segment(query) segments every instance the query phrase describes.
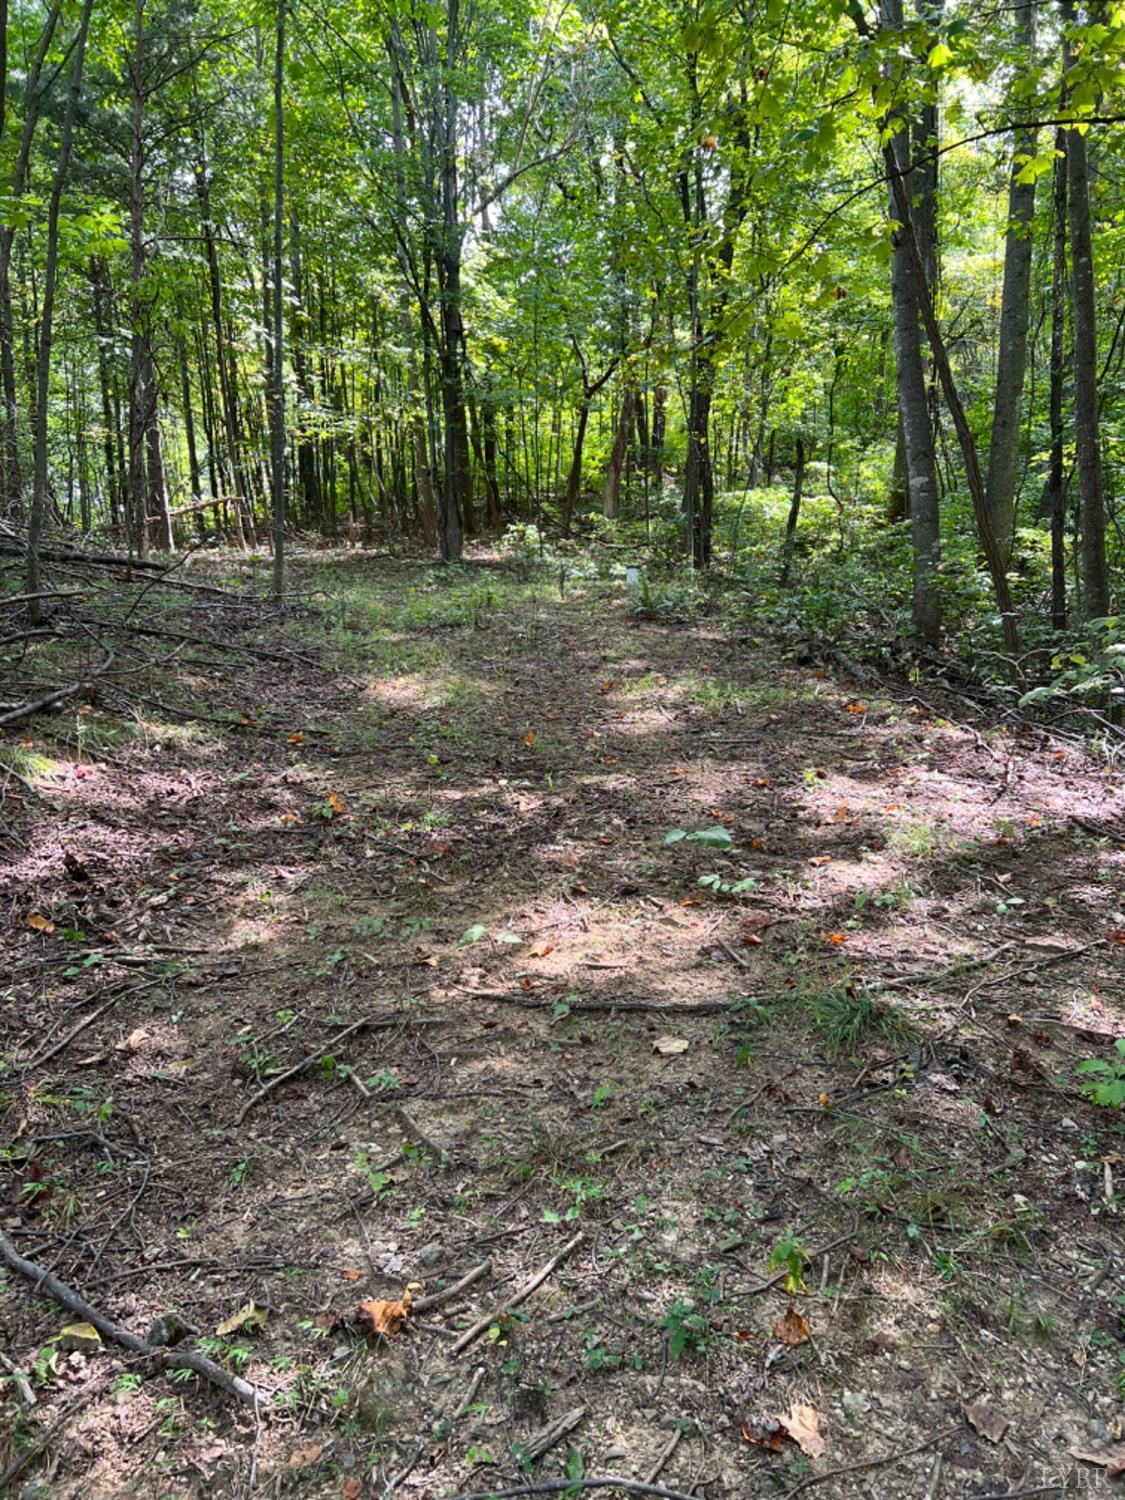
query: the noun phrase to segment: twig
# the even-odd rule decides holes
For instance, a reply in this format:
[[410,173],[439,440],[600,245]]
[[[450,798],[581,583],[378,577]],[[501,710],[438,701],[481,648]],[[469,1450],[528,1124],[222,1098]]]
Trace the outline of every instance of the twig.
[[[605,1000],[584,1000],[566,1001],[568,1013],[605,1013],[617,1011],[699,1015],[729,1012],[732,1001],[719,997],[697,1001],[658,1001],[636,996],[622,996]],[[561,998],[534,999],[504,990],[486,990],[461,987],[469,996],[510,1004],[523,1009],[542,1010],[561,1002]]]
[[121,997],[117,996],[86,1016],[67,1034],[47,1051],[31,1059],[27,1064],[28,1068],[39,1067],[62,1051],[82,1032],[101,1016],[116,1005]]
[[537,1273],[511,1298],[494,1306],[487,1314],[459,1336],[451,1351],[455,1354],[462,1352],[478,1339],[496,1319],[522,1304],[573,1252],[585,1239],[585,1233],[579,1232]]
[[1053,954],[1032,964],[1008,971],[993,978],[984,980],[968,991],[960,1003],[959,1008],[963,1008],[980,991],[1002,983],[1013,978],[1038,971],[1081,955],[1107,943],[1107,938],[1099,938],[1080,947]]
[[415,1300],[412,1305],[413,1311],[420,1313],[430,1311],[452,1299],[489,1273],[492,1268],[492,1259],[487,1259],[467,1273],[456,1282],[440,1291]]
[[884,1456],[847,1465],[805,1478],[785,1492],[781,1500],[792,1500],[797,1494],[829,1480],[845,1475],[868,1470],[896,1462],[924,1451],[936,1443],[945,1441],[956,1435],[960,1428],[954,1427],[934,1435],[911,1449],[898,1450]]
[[455,1422],[465,1415],[473,1403],[486,1375],[486,1367],[482,1365],[476,1368],[465,1394],[453,1414],[451,1421]]
[[397,1107],[396,1112],[399,1120],[408,1138],[418,1142],[436,1158],[442,1166],[448,1165],[451,1159],[449,1153],[435,1141],[433,1137],[429,1136],[403,1107]]
[[699,1500],[694,1495],[644,1482],[626,1479],[619,1476],[601,1476],[579,1479],[546,1480],[503,1489],[493,1488],[487,1491],[461,1493],[448,1497],[448,1500],[512,1500],[516,1497],[553,1494],[578,1490],[616,1489],[624,1493],[659,1497],[663,1500]]
[[672,1435],[661,1451],[654,1465],[645,1477],[645,1482],[654,1483],[672,1456],[679,1444],[683,1435],[682,1427],[677,1426]]
[[390,1017],[381,1017],[364,1018],[349,1025],[320,1047],[303,1058],[296,1064],[272,1078],[245,1102],[235,1118],[235,1125],[241,1125],[247,1114],[264,1098],[283,1083],[300,1073],[307,1067],[338,1047],[345,1038],[362,1030],[391,1026],[402,1023],[406,1018],[397,1014]]
[[42,1454],[53,1437],[101,1393],[106,1383],[104,1378],[64,1410],[56,1420],[40,1434],[32,1444],[16,1456],[0,1475],[0,1494],[5,1493],[8,1487],[28,1465]]
[[117,1325],[47,1270],[21,1256],[0,1230],[0,1260],[34,1284],[36,1292],[44,1292],[81,1319],[88,1322],[105,1337],[157,1362],[158,1366],[190,1369],[256,1409],[264,1398],[258,1389],[238,1376],[233,1375],[205,1357],[194,1352],[157,1348],[141,1337]]

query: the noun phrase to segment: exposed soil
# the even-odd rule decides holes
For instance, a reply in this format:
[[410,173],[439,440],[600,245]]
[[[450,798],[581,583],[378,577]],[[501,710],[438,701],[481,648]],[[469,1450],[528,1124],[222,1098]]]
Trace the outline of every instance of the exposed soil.
[[[179,659],[178,691],[211,717],[192,726],[150,704],[44,718],[6,743],[49,758],[28,787],[10,778],[3,810],[10,985],[0,1017],[4,1159],[0,1224],[16,1248],[137,1334],[172,1311],[272,1400],[262,1418],[197,1378],[182,1384],[116,1345],[69,1350],[52,1341],[72,1319],[19,1276],[0,1278],[6,1463],[65,1417],[13,1483],[13,1494],[54,1497],[140,1495],[450,1496],[580,1473],[631,1477],[702,1496],[795,1494],[812,1478],[824,1499],[1110,1492],[1104,1445],[1122,1442],[1125,1294],[1120,1117],[1083,1097],[1075,1063],[1108,1058],[1125,1027],[1125,816],[1120,775],[1038,731],[1015,738],[903,684],[861,693],[772,643],[707,622],[636,622],[623,586],[523,578],[480,559],[456,575],[359,555],[297,565],[319,608],[243,627],[278,656],[234,672],[206,651]],[[481,1279],[382,1340],[335,1321],[365,1300],[432,1296],[487,1260]],[[566,1257],[516,1311],[496,1314],[463,1352],[453,1342],[567,1248]],[[813,1408],[825,1452],[810,1458],[775,1429],[798,1406]],[[250,1301],[269,1311],[263,1328],[214,1332]],[[574,1412],[574,1423],[535,1461],[536,1437]]]

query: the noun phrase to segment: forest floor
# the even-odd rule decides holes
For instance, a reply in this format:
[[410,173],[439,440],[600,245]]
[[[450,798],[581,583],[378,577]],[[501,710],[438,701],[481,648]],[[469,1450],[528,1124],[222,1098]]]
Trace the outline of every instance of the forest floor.
[[[135,1334],[175,1312],[199,1348],[271,1397],[263,1416],[197,1377],[183,1384],[116,1344],[60,1331],[75,1320],[21,1275],[0,1273],[0,1466],[23,1453],[19,1496],[452,1496],[610,1473],[695,1496],[954,1497],[1102,1493],[1124,1458],[1125,1254],[1121,1117],[1082,1096],[1076,1063],[1109,1058],[1125,1026],[1125,812],[1119,775],[1038,729],[1011,734],[916,685],[857,686],[717,621],[638,621],[624,585],[529,577],[481,557],[455,572],[363,554],[297,558],[293,584],[312,605],[218,618],[205,597],[176,600],[177,629],[217,644],[187,649],[126,708],[93,700],[9,734],[1,877],[10,987],[0,1014],[1,1226],[16,1248]],[[365,1335],[361,1302],[397,1302],[412,1283],[415,1306],[397,1332]]]

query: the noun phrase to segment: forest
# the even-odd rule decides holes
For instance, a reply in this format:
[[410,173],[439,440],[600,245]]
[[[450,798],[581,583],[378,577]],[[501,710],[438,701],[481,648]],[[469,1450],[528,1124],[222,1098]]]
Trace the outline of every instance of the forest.
[[0,1364],[0,1495],[476,1500],[529,1495],[969,1500],[1113,1492],[1125,1469],[1125,1145],[1125,623],[1125,3],[1085,0],[383,0],[0,0]]

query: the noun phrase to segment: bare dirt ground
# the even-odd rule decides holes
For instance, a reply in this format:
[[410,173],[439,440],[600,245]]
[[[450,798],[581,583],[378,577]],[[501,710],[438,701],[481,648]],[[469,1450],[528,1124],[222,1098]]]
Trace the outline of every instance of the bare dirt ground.
[[[1012,737],[902,684],[862,692],[771,642],[708,622],[637,622],[622,585],[524,578],[480,560],[455,575],[369,556],[301,561],[297,580],[316,606],[223,627],[270,658],[188,649],[145,700],[74,706],[7,738],[23,759],[2,806],[8,986],[0,1016],[0,1227],[16,1249],[142,1338],[175,1314],[186,1341],[269,1397],[261,1417],[227,1393],[89,1334],[58,1336],[75,1319],[23,1276],[0,1270],[0,1467],[24,1459],[10,1490],[22,1496],[455,1496],[610,1474],[694,1496],[977,1497],[1110,1492],[1124,1448],[1125,1298],[1121,1117],[1082,1096],[1075,1064],[1110,1057],[1125,1026],[1125,814],[1119,774],[1038,731]],[[360,1303],[397,1301],[415,1297],[404,1327],[384,1338],[363,1332]],[[214,629],[202,606],[180,613],[180,629]]]

